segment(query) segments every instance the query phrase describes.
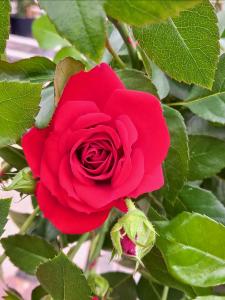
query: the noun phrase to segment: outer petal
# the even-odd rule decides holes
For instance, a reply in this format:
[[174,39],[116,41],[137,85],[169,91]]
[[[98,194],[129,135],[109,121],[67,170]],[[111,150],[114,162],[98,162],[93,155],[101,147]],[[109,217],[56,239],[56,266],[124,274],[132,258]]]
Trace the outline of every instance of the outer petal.
[[117,89],[124,89],[124,86],[116,74],[108,65],[103,63],[103,64],[97,66],[90,71],[86,72],[81,71],[81,72],[71,77],[65,87],[62,96],[60,100],[60,105],[67,101],[78,101],[84,101],[82,100],[94,101],[101,110],[106,102],[113,92]]
[[34,177],[39,177],[40,175],[40,168],[43,151],[46,139],[49,133],[49,128],[41,129],[33,128],[25,134],[22,138],[22,145],[26,159],[33,173]]
[[114,93],[105,106],[104,112],[105,112],[115,118],[118,116],[126,114],[129,116],[138,132],[138,138],[135,147],[141,149],[144,155],[145,165],[145,173],[150,174],[159,165],[160,165],[165,158],[169,147],[170,142],[169,135],[166,123],[162,113],[160,103],[157,98],[149,94],[142,92],[127,90],[120,90],[114,92]]
[[59,204],[57,200],[50,193],[47,188],[46,188],[39,182],[37,189],[37,198],[40,208],[43,212],[45,217],[49,219],[57,229],[64,233],[69,234],[81,234],[95,229],[104,223],[109,214],[109,210],[98,212],[92,214],[88,214],[80,213],[70,208],[67,208]]
[[145,174],[138,188],[128,195],[128,197],[133,197],[135,198],[144,193],[151,192],[159,189],[163,186],[164,182],[164,180],[162,168],[161,166],[158,166],[153,172],[149,174]]

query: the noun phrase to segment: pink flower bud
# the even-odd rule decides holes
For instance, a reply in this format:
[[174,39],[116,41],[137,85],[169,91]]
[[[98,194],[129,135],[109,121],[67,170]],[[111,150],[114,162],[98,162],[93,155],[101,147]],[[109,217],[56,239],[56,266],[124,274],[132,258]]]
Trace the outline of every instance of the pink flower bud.
[[121,242],[122,251],[123,249],[123,254],[130,256],[135,256],[136,254],[136,246],[134,242],[126,235],[128,234],[125,234],[124,230],[121,230],[122,236],[120,243]]

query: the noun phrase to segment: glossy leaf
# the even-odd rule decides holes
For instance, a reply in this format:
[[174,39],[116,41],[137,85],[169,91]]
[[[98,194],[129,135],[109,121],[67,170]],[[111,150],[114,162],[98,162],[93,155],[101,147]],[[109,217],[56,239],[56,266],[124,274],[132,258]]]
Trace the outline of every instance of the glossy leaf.
[[169,151],[166,159],[164,163],[164,171],[165,183],[162,191],[164,195],[168,200],[173,202],[179,192],[182,188],[186,180],[188,172],[189,151],[188,148],[188,141],[186,129],[183,118],[178,111],[168,107],[164,105],[164,114],[166,119],[170,134],[171,143]]
[[199,116],[204,119],[212,122],[216,122],[225,125],[225,84],[224,80],[225,74],[225,53],[220,58],[215,76],[215,80],[211,91],[194,87],[190,96],[191,100],[183,103],[184,106],[188,107],[191,111]]
[[221,284],[225,282],[225,248],[224,244],[225,234],[225,228],[224,226],[205,216],[195,213],[191,214],[191,213],[184,212],[179,215],[169,222],[162,222],[157,224],[158,234],[157,245],[160,249],[166,262],[169,272],[176,278],[182,282],[194,286],[205,287],[217,285]]
[[10,14],[10,1],[8,0],[3,0],[1,1],[0,10],[0,54],[4,53],[5,48],[6,44],[6,40],[8,39],[9,35]]
[[179,81],[183,81],[187,83],[193,83],[208,88],[212,88],[219,52],[219,47],[218,40],[219,36],[216,17],[213,6],[207,0],[191,9],[181,12],[178,17],[170,18],[165,22],[134,29],[134,34],[140,45],[149,56],[159,67],[173,78]]
[[91,291],[85,278],[81,270],[75,265],[62,253],[53,259],[39,266],[37,272],[37,277],[41,284],[47,292],[51,295],[54,300],[90,300]]
[[42,85],[35,83],[8,82],[7,82],[0,82],[0,126],[1,130],[0,135],[0,147],[15,143],[27,129],[33,125],[34,117],[38,110]]
[[212,176],[219,172],[219,171],[225,167],[225,142],[219,139],[213,137],[207,136],[203,136],[193,135],[189,137],[190,157],[189,168],[189,172],[188,179],[192,181],[207,178]]
[[6,225],[8,217],[10,205],[11,203],[11,199],[7,198],[5,199],[0,199],[0,237],[3,234],[5,225]]
[[57,5],[55,5],[55,2],[50,0],[38,0],[42,8],[45,9],[49,17],[62,37],[66,38],[71,44],[75,46],[77,50],[86,55],[90,58],[98,62],[101,58],[103,54],[105,41],[105,23],[104,12],[102,6],[100,2],[96,0],[89,1],[75,0],[70,0],[58,1]]
[[117,75],[118,74],[120,78],[128,89],[137,90],[147,92],[157,96],[157,92],[155,87],[149,78],[142,72],[136,70],[128,69],[124,69],[126,70],[121,70],[117,71]]
[[148,271],[153,279],[157,281],[159,283],[179,290],[184,292],[191,297],[194,297],[195,293],[193,291],[191,287],[176,280],[168,271],[162,256],[158,249],[157,248],[153,248],[149,254],[147,254],[143,260],[145,266]]
[[53,62],[48,59],[44,57],[37,57],[39,56],[21,60],[13,63],[9,63],[4,61],[0,61],[0,81],[21,81],[40,82],[44,82],[53,80],[54,77],[55,65]]
[[175,208],[176,212],[180,212],[184,211],[195,212],[205,215],[217,221],[217,222],[225,224],[225,208],[221,203],[214,195],[213,193],[204,189],[197,187],[189,185],[185,185],[179,194],[176,201],[176,205]]
[[57,255],[57,251],[47,242],[45,240],[35,236],[23,235],[16,235],[10,236],[1,240],[3,246],[6,254],[15,265],[22,270],[30,274],[35,274],[35,272],[40,263],[48,261],[48,259],[52,258]]
[[158,23],[168,18],[169,17],[178,15],[181,11],[187,9],[196,5],[200,0],[189,1],[165,0],[160,0],[156,1],[152,0],[147,1],[139,0],[131,0],[129,1],[125,0],[121,1],[115,0],[105,0],[105,6],[106,12],[111,16],[126,23],[133,25],[141,25],[151,23]]
[[70,43],[65,39],[59,35],[55,28],[55,27],[49,19],[47,15],[43,15],[37,19],[32,23],[32,33],[34,38],[38,41],[40,48],[48,50],[49,49],[53,49],[60,46],[62,47],[70,45]]

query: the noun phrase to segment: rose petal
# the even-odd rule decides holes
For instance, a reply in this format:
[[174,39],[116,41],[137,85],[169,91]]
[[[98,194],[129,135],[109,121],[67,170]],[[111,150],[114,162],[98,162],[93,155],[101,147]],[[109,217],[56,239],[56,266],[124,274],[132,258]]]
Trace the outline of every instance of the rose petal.
[[32,171],[34,177],[39,177],[40,175],[40,168],[43,151],[46,139],[49,133],[49,128],[42,129],[32,128],[22,137],[22,145],[26,159]]
[[62,232],[66,234],[81,234],[93,230],[102,225],[108,216],[109,210],[102,211],[100,212],[96,212],[92,214],[88,214],[80,213],[70,208],[67,208],[59,204],[59,203],[50,193],[47,188],[45,188],[40,182],[37,187],[37,197],[38,203],[45,217],[50,220],[55,227]]
[[162,113],[161,105],[158,99],[152,95],[143,92],[127,90],[121,90],[117,92],[116,90],[105,106],[104,112],[110,115],[115,119],[121,115],[127,114],[137,130],[138,134],[138,138],[135,144],[135,147],[140,148],[144,154],[145,164],[145,172],[150,173],[159,165],[160,165],[165,158],[169,147],[170,142],[169,135],[166,123]]
[[105,123],[111,120],[111,118],[109,115],[102,113],[89,113],[79,117],[74,123],[72,127],[72,129],[80,129],[84,128],[93,127],[93,126]]

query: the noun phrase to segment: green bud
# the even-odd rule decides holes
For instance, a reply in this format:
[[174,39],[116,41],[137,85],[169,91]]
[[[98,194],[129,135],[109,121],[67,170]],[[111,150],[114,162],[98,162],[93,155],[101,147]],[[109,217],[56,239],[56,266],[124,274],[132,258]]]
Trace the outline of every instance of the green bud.
[[154,245],[156,237],[156,233],[154,228],[152,224],[143,212],[135,207],[134,203],[128,198],[126,201],[128,212],[120,218],[114,226],[111,231],[111,237],[113,245],[119,257],[123,254],[130,257],[135,259],[137,262],[141,262],[141,259],[151,250]]
[[99,297],[104,297],[107,293],[109,289],[109,284],[107,280],[102,276],[94,273],[91,273],[88,277],[88,283],[93,293],[94,294]]
[[32,175],[32,173],[29,167],[26,167],[17,173],[12,180],[11,184],[3,189],[7,191],[15,190],[25,194],[33,194],[35,189],[36,183]]

